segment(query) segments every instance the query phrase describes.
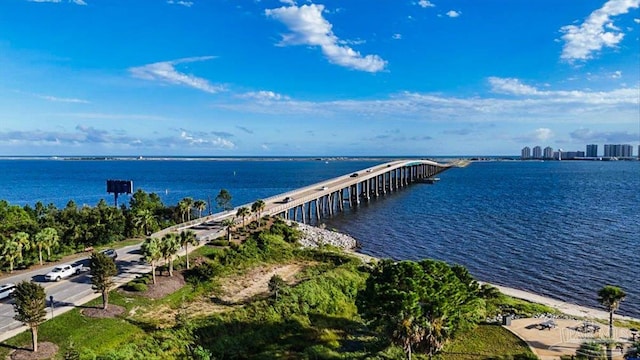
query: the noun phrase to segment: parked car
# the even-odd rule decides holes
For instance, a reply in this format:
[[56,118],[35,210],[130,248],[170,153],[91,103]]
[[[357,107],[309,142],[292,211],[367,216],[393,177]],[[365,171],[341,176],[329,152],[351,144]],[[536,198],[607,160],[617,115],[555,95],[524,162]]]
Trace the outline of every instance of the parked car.
[[0,300],[2,300],[10,297],[15,290],[15,284],[9,283],[5,284],[0,286]]
[[115,260],[116,259],[118,255],[115,249],[107,249],[100,252],[104,253],[103,254]]
[[68,264],[64,265],[55,266],[52,271],[46,274],[45,275],[45,280],[50,281],[59,281],[63,279],[79,273],[83,271],[83,265],[81,264],[75,266]]

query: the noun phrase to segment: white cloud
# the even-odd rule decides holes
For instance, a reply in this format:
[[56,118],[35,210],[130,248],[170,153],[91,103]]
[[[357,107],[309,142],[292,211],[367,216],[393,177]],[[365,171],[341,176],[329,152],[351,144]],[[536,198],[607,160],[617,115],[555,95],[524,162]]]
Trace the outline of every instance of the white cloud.
[[431,7],[435,7],[435,5],[429,1],[427,0],[420,0],[419,2],[418,0],[418,5],[422,7],[423,8]]
[[240,97],[245,98],[255,99],[261,101],[276,101],[287,100],[291,99],[287,96],[276,93],[272,91],[258,91],[256,92],[250,92],[240,95]]
[[493,92],[507,96],[455,97],[440,94],[403,92],[375,100],[342,100],[315,102],[294,100],[264,102],[256,101],[248,101],[237,103],[216,103],[215,107],[235,111],[269,115],[274,117],[296,115],[312,118],[337,119],[345,118],[354,119],[375,119],[381,121],[398,121],[406,119],[416,122],[497,122],[542,122],[587,124],[591,123],[601,125],[607,121],[618,124],[637,124],[640,88],[621,88],[605,91],[577,90],[553,90],[549,88],[542,90],[523,84],[517,79],[491,78]]
[[167,0],[167,3],[170,4],[181,5],[187,7],[191,7],[194,3],[191,1],[173,0]]
[[[587,60],[593,58],[593,53],[599,51],[604,47],[614,47],[623,39],[624,35],[618,28],[613,25],[611,17],[627,13],[632,8],[638,8],[640,5],[640,0],[609,0],[600,8],[591,13],[583,23],[578,26],[574,25],[568,25],[564,26],[559,30],[564,34],[561,39],[565,41],[561,56],[562,59],[570,62],[576,60]],[[613,31],[606,31],[605,27],[608,29]]]
[[281,46],[292,45],[304,45],[319,46],[330,62],[342,66],[358,70],[370,72],[376,72],[384,70],[387,62],[377,55],[362,55],[348,46],[340,45],[340,39],[332,32],[332,25],[323,16],[324,6],[316,4],[285,7],[264,10],[266,15],[280,21],[288,27],[291,33],[282,35]]
[[454,10],[451,10],[446,13],[446,14],[448,17],[453,18],[459,17],[462,13]]
[[488,80],[494,93],[521,96],[525,95],[543,98],[547,98],[549,103],[583,103],[587,105],[622,104],[636,104],[640,103],[638,96],[640,89],[636,88],[623,88],[607,92],[572,90],[568,91],[564,90],[560,90],[552,91],[548,90],[544,91],[528,85],[523,84],[520,80],[512,78],[506,78],[490,77]]
[[398,33],[392,35],[392,39],[397,40],[398,40],[402,39],[402,35]]
[[638,24],[640,24],[640,18],[634,18],[633,21]]
[[215,136],[212,138],[207,138],[201,134],[199,135],[188,134],[185,130],[181,130],[180,136],[180,140],[187,144],[191,146],[206,147],[211,147],[225,149],[233,149],[236,147],[234,143],[227,139],[225,139],[219,136]]
[[617,79],[621,78],[622,74],[622,72],[620,71],[615,71],[611,76],[612,78]]
[[508,94],[519,95],[538,95],[539,91],[535,88],[521,83],[520,80],[513,78],[507,78],[489,77],[488,80],[492,88],[492,91],[496,93]]
[[186,58],[170,61],[154,63],[138,67],[129,68],[129,72],[135,77],[147,80],[158,81],[173,84],[183,85],[198,89],[210,93],[217,93],[225,90],[224,86],[211,84],[208,80],[191,75],[179,72],[174,67],[179,64],[202,61],[213,59],[213,56],[198,57]]
[[55,102],[76,103],[85,103],[83,104],[89,103],[89,101],[81,99],[73,98],[63,98],[47,95],[38,95],[36,96],[42,99]]
[[295,6],[296,4],[294,0],[280,0],[280,2],[290,6]]
[[545,141],[553,137],[553,132],[548,128],[539,128],[535,130],[533,135],[535,139],[541,141]]
[[[45,3],[60,3],[63,1],[61,0],[26,0],[30,2]],[[86,6],[88,4],[83,0],[68,0],[69,3],[72,3],[78,5]]]

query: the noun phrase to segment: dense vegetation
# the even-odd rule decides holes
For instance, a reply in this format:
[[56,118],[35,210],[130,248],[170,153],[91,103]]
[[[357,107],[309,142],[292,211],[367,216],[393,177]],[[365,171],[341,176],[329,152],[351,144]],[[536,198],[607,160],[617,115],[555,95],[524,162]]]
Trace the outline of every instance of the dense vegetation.
[[[176,206],[165,206],[158,195],[154,193],[148,194],[140,189],[132,195],[128,207],[124,205],[118,208],[109,205],[102,199],[95,207],[85,206],[80,207],[73,201],[69,201],[64,209],[58,209],[54,204],[45,205],[39,201],[32,207],[28,205],[22,207],[0,200],[0,270],[12,271],[16,268],[21,268],[51,260],[56,260],[65,255],[75,253],[92,247],[105,245],[128,238],[144,237],[161,229],[191,218],[192,214],[200,216],[206,207],[206,202],[189,198],[182,199]],[[232,198],[224,188],[221,192],[222,205],[229,207]]]
[[[184,275],[188,285],[163,299],[155,300],[115,290],[110,295],[109,302],[126,308],[125,316],[114,319],[89,319],[74,310],[40,326],[41,340],[55,342],[61,349],[58,359],[77,351],[82,359],[172,359],[179,358],[202,359],[400,359],[405,357],[403,348],[392,343],[372,326],[367,325],[362,317],[366,312],[356,301],[375,278],[369,275],[382,268],[363,265],[360,260],[328,248],[318,250],[300,249],[296,244],[300,232],[276,220],[263,221],[269,228],[260,227],[254,222],[243,229],[247,237],[240,244],[232,242],[227,247],[205,246],[194,251],[191,261],[194,266],[187,271],[183,258],[176,262],[176,269]],[[459,359],[461,354],[470,354],[471,358],[493,358],[498,355],[508,359],[530,359],[531,355],[526,347],[508,332],[501,333],[496,326],[483,325],[471,330],[485,311],[484,300],[475,301],[460,312],[471,316],[467,324],[459,328],[438,355],[441,360]],[[255,268],[284,266],[294,264],[301,269],[293,279],[284,280],[275,275],[269,282],[269,290],[250,298],[231,302],[224,300],[222,285],[232,283],[234,278]],[[438,262],[424,262],[418,267],[424,271],[427,265],[436,267],[452,281],[466,287],[470,286],[465,270]],[[476,338],[476,345],[467,349],[457,339]],[[24,334],[7,343],[22,346],[28,341]],[[483,337],[492,342],[497,337],[508,339],[504,345],[482,342]],[[426,358],[423,352],[417,351],[416,358]],[[481,299],[482,295],[474,292],[473,299]],[[470,294],[467,289],[458,288],[454,290]],[[434,277],[431,286],[439,283]],[[92,305],[102,305],[96,300]],[[170,278],[162,275],[159,280]],[[433,288],[432,295],[439,293]]]

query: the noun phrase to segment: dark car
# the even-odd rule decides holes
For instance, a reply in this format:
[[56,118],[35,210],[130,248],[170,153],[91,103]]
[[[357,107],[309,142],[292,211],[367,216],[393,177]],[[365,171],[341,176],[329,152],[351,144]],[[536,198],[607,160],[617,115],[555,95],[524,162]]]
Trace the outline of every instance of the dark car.
[[354,174],[350,175],[350,177],[358,177],[358,173],[352,173]]
[[107,249],[102,251],[103,254],[115,260],[117,257],[118,256],[116,250],[112,249]]
[[294,199],[291,197],[287,197],[283,199],[283,203],[287,203],[292,201]]

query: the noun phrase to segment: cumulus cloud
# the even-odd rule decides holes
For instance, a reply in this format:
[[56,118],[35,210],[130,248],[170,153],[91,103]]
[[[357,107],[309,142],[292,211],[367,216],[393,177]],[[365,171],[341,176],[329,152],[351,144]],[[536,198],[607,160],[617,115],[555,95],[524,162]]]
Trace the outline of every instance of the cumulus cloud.
[[615,71],[611,76],[612,78],[617,79],[621,78],[622,74],[622,72],[620,71]]
[[363,56],[349,46],[341,45],[341,40],[332,32],[332,25],[323,16],[324,6],[317,4],[283,7],[273,9],[265,9],[266,16],[276,19],[286,25],[291,32],[283,35],[279,45],[283,46],[292,45],[303,45],[318,46],[327,59],[332,63],[345,67],[362,71],[377,72],[384,70],[387,62],[377,55],[369,55]]
[[225,86],[211,84],[208,80],[188,74],[182,73],[176,70],[176,65],[187,63],[209,60],[216,57],[211,56],[196,57],[186,58],[171,61],[159,62],[137,67],[133,67],[129,69],[130,74],[137,78],[166,83],[186,86],[201,90],[210,93],[217,93],[225,90]]
[[418,0],[418,5],[422,7],[423,8],[431,7],[435,7],[435,5],[429,1],[427,0],[420,0],[419,2]]
[[167,0],[167,3],[169,4],[182,5],[180,6],[191,7],[194,3],[191,1],[173,0]]
[[463,13],[458,11],[452,10],[451,10],[446,13],[447,17],[454,18],[458,17]]
[[398,33],[392,35],[392,39],[397,40],[398,40],[402,39],[402,35]]
[[593,58],[593,53],[599,51],[604,47],[615,47],[624,38],[624,34],[618,28],[614,26],[611,18],[619,15],[626,14],[629,10],[640,6],[640,0],[609,0],[600,8],[591,13],[583,23],[579,25],[568,25],[564,26],[559,30],[564,34],[561,39],[565,41],[561,56],[561,59],[571,62],[575,60],[587,60]]
[[638,24],[640,24],[640,18],[634,18],[633,21]]

